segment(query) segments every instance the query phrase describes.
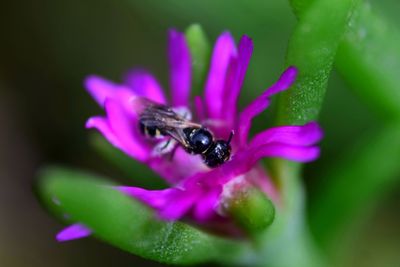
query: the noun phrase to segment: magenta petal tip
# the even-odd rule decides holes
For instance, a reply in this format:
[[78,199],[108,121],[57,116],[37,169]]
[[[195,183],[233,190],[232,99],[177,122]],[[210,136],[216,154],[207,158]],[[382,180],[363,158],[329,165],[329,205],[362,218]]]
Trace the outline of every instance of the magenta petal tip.
[[252,48],[253,46],[253,41],[251,37],[250,39],[250,37],[246,35],[242,35],[241,39],[240,40],[240,44],[243,44],[244,45]]
[[298,74],[298,70],[297,67],[296,67],[292,65],[288,67],[284,72],[285,73],[287,73],[291,75],[292,76],[296,76]]
[[77,239],[82,238],[89,236],[92,232],[90,229],[85,226],[81,224],[74,224],[65,228],[56,235],[56,240],[59,242],[63,242]]
[[285,84],[286,84],[287,88],[288,86],[289,88],[296,79],[297,78],[298,70],[295,66],[289,66],[282,74],[279,80],[280,81]]

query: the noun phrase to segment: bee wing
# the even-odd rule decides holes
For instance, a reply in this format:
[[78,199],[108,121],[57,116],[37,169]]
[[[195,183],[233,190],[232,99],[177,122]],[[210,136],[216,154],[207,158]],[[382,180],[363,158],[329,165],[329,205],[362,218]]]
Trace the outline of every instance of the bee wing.
[[146,98],[138,96],[134,96],[129,100],[132,107],[133,109],[137,114],[139,116],[147,109],[153,106],[161,105]]
[[133,97],[132,102],[134,108],[139,115],[141,122],[148,127],[155,127],[166,130],[174,128],[201,127],[202,125],[191,122],[187,117],[191,118],[190,113],[186,108],[184,113],[181,108],[177,111],[170,107],[165,105],[158,104],[147,99],[142,97]]
[[203,127],[199,124],[191,122],[188,118],[190,116],[190,112],[186,109],[182,109],[175,110],[168,106],[155,103],[145,98],[139,97],[135,97],[133,100],[133,104],[139,115],[140,122],[147,127],[155,127],[161,131],[164,135],[168,135],[174,139],[185,147],[189,146],[186,136],[183,131],[186,128],[199,128]]
[[183,128],[173,128],[175,129],[167,130],[166,129],[166,133],[172,138],[182,145],[182,146],[187,147],[189,146],[186,136],[183,131]]

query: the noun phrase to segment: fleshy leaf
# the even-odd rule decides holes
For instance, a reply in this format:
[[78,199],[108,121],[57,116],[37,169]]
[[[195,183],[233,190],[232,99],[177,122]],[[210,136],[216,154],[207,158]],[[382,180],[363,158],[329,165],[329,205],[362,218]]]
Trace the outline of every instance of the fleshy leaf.
[[[398,90],[398,71],[400,68],[400,61],[396,59],[400,58],[400,32],[383,16],[379,14],[371,5],[369,1],[364,1],[357,6],[351,19],[348,24],[349,26],[340,43],[335,61],[337,69],[351,86],[351,88],[383,117],[391,119],[400,117],[400,107],[397,100],[400,96],[400,90]],[[313,0],[289,0],[296,15],[301,17]]]
[[[289,42],[286,61],[287,66],[292,65],[297,67],[299,74],[293,87],[279,96],[277,105],[278,111],[276,121],[277,125],[302,125],[311,121],[316,120],[320,111],[334,59],[339,43],[347,27],[348,21],[356,4],[360,0],[316,0],[312,1],[300,0],[307,8],[301,14],[299,21]],[[280,226],[277,242],[267,244],[264,255],[269,256],[276,262],[275,266],[322,266],[318,251],[313,245],[311,237],[308,233],[305,224],[306,219],[304,214],[305,204],[303,186],[300,177],[300,165],[276,159],[271,162],[271,175],[278,180],[281,189],[283,210],[277,213],[276,220],[271,229],[275,225]]]
[[199,24],[193,24],[187,28],[185,32],[185,36],[190,50],[192,63],[192,88],[196,93],[200,93],[203,87],[207,72],[209,64],[209,60],[211,55],[211,47],[207,38],[207,37],[202,28]]
[[315,198],[310,201],[311,205],[311,223],[315,236],[322,244],[327,245],[333,241],[337,242],[343,232],[343,227],[348,226],[348,223],[353,221],[360,211],[374,204],[376,200],[391,188],[395,184],[399,182],[400,137],[400,123],[385,126],[382,130],[372,132],[357,142],[357,144],[326,171],[325,170],[324,182],[318,189]]
[[291,6],[293,10],[293,11],[297,17],[301,16],[301,13],[304,13],[307,9],[312,3],[315,0],[289,0]]
[[299,74],[293,88],[281,94],[279,98],[278,111],[278,124],[302,124],[316,119],[319,113],[327,85],[328,80],[338,45],[347,27],[348,21],[355,5],[360,0],[339,0],[333,2],[329,0],[315,0],[302,14],[290,40],[287,54],[286,65],[292,65],[298,68]]
[[400,33],[398,29],[372,8],[368,2],[365,2],[357,8],[349,25],[349,29],[345,35],[339,47],[336,62],[337,69],[350,85],[352,89],[372,107],[378,114],[387,119],[400,118],[400,107],[399,103],[400,95],[399,85],[400,55]]
[[[211,236],[181,222],[168,222],[158,219],[151,210],[133,199],[112,188],[110,183],[85,173],[58,168],[48,168],[41,173],[41,180],[39,191],[46,205],[59,214],[63,213],[68,214],[72,221],[82,223],[93,231],[93,235],[119,248],[142,257],[169,264],[190,264],[209,261],[228,261],[234,257],[239,257],[241,248],[243,248],[240,243]],[[57,199],[57,205],[54,204],[54,199]]]
[[[294,85],[291,89],[280,94],[278,100],[278,112],[276,120],[278,125],[302,125],[308,122],[316,119],[319,113],[325,93],[330,72],[332,68],[334,57],[340,41],[346,29],[353,10],[359,0],[339,0],[333,2],[329,0],[317,0],[310,2],[306,0],[298,0],[300,1],[296,8],[300,6],[307,6],[306,10],[302,10],[300,18],[289,43],[287,54],[286,64],[296,66],[299,72],[297,79]],[[279,160],[273,160],[271,167],[273,175],[280,179],[282,184],[284,201],[291,202],[291,192],[289,189],[298,181],[293,181],[285,176],[298,176],[299,167],[295,164],[288,164]],[[290,2],[294,4],[294,0]]]
[[[400,106],[398,102],[400,95],[398,83],[400,64],[399,58],[400,32],[383,16],[378,14],[368,1],[363,1],[356,8],[348,25],[348,29],[339,45],[336,58],[336,68],[345,79],[353,90],[372,107],[374,111],[389,123],[381,130],[370,134],[350,148],[343,159],[335,163],[325,172],[327,175],[317,191],[319,193],[311,201],[311,225],[315,236],[323,245],[330,245],[333,241],[341,244],[339,234],[345,230],[349,222],[359,216],[361,210],[377,201],[383,192],[392,186],[399,170],[398,164],[399,158],[398,151]],[[290,0],[296,14],[301,17],[311,2],[310,0]],[[349,188],[357,188],[357,190],[349,190]]]

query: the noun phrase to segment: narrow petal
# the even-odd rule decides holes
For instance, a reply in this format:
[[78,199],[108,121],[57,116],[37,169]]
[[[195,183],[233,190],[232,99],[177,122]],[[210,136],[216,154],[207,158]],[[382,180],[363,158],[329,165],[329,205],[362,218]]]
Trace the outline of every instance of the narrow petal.
[[233,38],[229,32],[225,32],[220,35],[215,44],[211,60],[209,72],[207,81],[205,87],[205,100],[207,107],[207,111],[209,118],[213,118],[216,119],[221,118],[221,115],[225,99],[224,98],[224,90],[226,77],[228,70],[229,64],[233,58],[237,56],[237,52],[235,43]]
[[100,131],[101,134],[114,146],[120,149],[124,148],[123,147],[118,138],[119,137],[116,137],[114,133],[110,127],[106,118],[97,116],[95,117],[90,117],[86,123],[86,128],[95,128]]
[[157,210],[161,218],[168,220],[175,220],[179,219],[189,212],[189,211],[199,200],[200,195],[201,197],[200,191],[196,189],[190,191],[186,191],[176,188],[170,188],[163,190],[147,190],[140,188],[134,187],[120,186],[115,188],[127,195],[135,198],[143,202],[153,208]]
[[170,199],[172,195],[177,193],[178,189],[174,188],[171,188],[163,190],[148,190],[136,187],[122,186],[117,186],[116,189],[127,195],[135,198],[143,202],[153,208],[158,209],[162,209],[167,203]]
[[107,114],[108,123],[109,127],[119,141],[120,147],[123,151],[132,157],[140,161],[146,161],[150,155],[151,150],[143,141],[138,131],[137,122],[130,117],[124,110],[122,106],[116,101],[112,99],[108,99],[105,103],[105,107]]
[[161,218],[169,220],[177,220],[181,218],[191,209],[198,199],[201,193],[201,191],[195,190],[192,190],[188,191],[182,191],[173,198],[170,201],[163,210],[161,210],[159,214]]
[[103,107],[104,103],[107,98],[112,98],[115,94],[118,87],[118,85],[114,83],[99,76],[93,75],[91,75],[86,78],[84,83],[87,90],[100,106]]
[[290,145],[278,143],[270,143],[272,144],[265,145],[258,148],[253,152],[251,157],[251,161],[255,162],[264,157],[277,157],[293,161],[300,162],[309,162],[315,160],[319,157],[320,151],[319,147],[314,146],[308,147]]
[[149,73],[143,70],[135,69],[128,72],[124,75],[124,84],[133,89],[134,93],[139,96],[142,96],[155,102],[162,104],[166,104],[166,98],[163,91],[161,87],[155,78]]
[[224,107],[223,111],[224,115],[224,119],[232,121],[235,117],[237,105],[237,101],[240,93],[241,88],[243,84],[246,73],[250,60],[253,50],[253,42],[248,36],[244,35],[239,42],[238,55],[237,59],[230,74],[233,76],[229,79],[229,83],[226,86],[224,92]]
[[270,97],[275,94],[288,89],[294,82],[296,78],[297,74],[297,69],[294,67],[290,67],[284,71],[276,83],[274,84],[265,91],[244,109],[241,113],[239,117],[238,130],[238,136],[240,144],[244,144],[246,143],[251,124],[252,119],[263,111],[269,106],[270,102]]
[[194,216],[197,220],[202,221],[206,221],[211,219],[216,214],[215,209],[218,204],[219,198],[221,194],[222,190],[222,187],[218,186],[218,187],[213,190],[212,190],[202,197],[200,201],[197,202],[194,211]]
[[288,89],[295,81],[298,74],[298,72],[297,68],[293,66],[289,66],[282,74],[278,81],[272,86],[267,90],[267,95],[270,96],[276,94],[280,92]]
[[191,155],[180,146],[179,145],[173,153],[164,157],[158,157],[150,159],[147,163],[150,168],[157,173],[167,181],[171,184],[178,184],[184,179],[196,173],[201,172],[205,172],[208,170],[206,166],[200,156]]
[[292,145],[305,146],[309,146],[314,144],[321,140],[323,136],[323,133],[317,122],[311,122],[307,124],[302,126],[280,126],[268,129],[256,135],[252,140],[250,144],[251,147],[255,147],[275,142],[276,143],[280,143]]
[[249,172],[253,168],[254,168],[259,160],[265,157],[276,157],[299,162],[307,162],[312,161],[318,158],[320,150],[315,146],[309,147],[299,146],[277,143],[269,143],[269,144],[256,147],[251,147],[243,150],[239,150],[231,159],[219,167],[211,170],[206,173],[200,173],[186,179],[184,184],[185,188],[196,187],[199,183],[208,188],[215,188],[216,186],[225,184],[234,178]]
[[205,114],[204,103],[201,97],[199,96],[195,96],[194,100],[194,104],[196,117],[197,117],[199,121],[201,121],[205,120],[206,116]]
[[173,29],[169,31],[168,46],[168,55],[170,67],[170,80],[172,96],[172,102],[173,106],[188,106],[189,97],[190,93],[191,79],[191,60],[189,48],[186,42],[184,34]]
[[91,235],[92,231],[88,228],[85,226],[81,224],[74,224],[65,228],[57,234],[56,238],[58,242],[63,242],[72,240],[86,237],[90,235]]
[[118,101],[123,106],[127,113],[131,113],[131,115],[135,115],[129,102],[129,99],[135,95],[132,89],[126,86],[116,84],[99,76],[91,75],[86,78],[85,82],[85,86],[87,90],[100,106],[103,107],[107,99],[113,99]]

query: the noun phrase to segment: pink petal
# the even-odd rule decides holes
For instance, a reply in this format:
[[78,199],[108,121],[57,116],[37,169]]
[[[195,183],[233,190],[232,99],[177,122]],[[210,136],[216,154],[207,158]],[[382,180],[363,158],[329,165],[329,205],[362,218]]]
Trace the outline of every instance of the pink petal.
[[172,96],[172,102],[173,106],[188,106],[188,102],[190,93],[191,81],[191,61],[190,52],[183,33],[181,33],[173,29],[169,30],[168,43],[168,56],[170,67],[170,73],[171,71],[170,80]]
[[276,157],[298,162],[309,162],[315,160],[319,157],[320,151],[319,147],[314,146],[308,147],[290,145],[278,143],[273,143],[258,147],[252,154],[250,161],[256,162],[264,157]]
[[115,188],[122,192],[143,202],[153,208],[157,210],[161,218],[168,220],[176,220],[184,216],[193,206],[196,202],[200,195],[198,190],[186,191],[176,188],[171,188],[163,190],[147,190],[135,187],[120,186]]
[[106,118],[97,116],[95,117],[90,117],[86,123],[86,128],[95,128],[100,131],[101,134],[114,146],[120,149],[123,149],[123,146],[110,127]]
[[85,226],[81,224],[74,224],[65,228],[57,234],[56,238],[58,242],[63,242],[72,240],[86,237],[90,235],[91,235],[92,231]]
[[303,126],[280,126],[268,129],[256,135],[252,140],[250,144],[251,147],[256,147],[270,143],[281,143],[285,144],[303,146],[307,146],[312,145],[321,140],[323,133],[317,122],[311,122]]
[[118,85],[114,83],[99,76],[93,75],[91,75],[86,78],[84,83],[87,90],[100,106],[103,107],[104,103],[107,98],[112,98],[115,94],[118,87]]
[[148,190],[136,187],[122,186],[117,186],[119,187],[114,187],[118,190],[127,195],[135,198],[143,202],[153,208],[158,209],[162,209],[167,203],[170,199],[172,195],[177,193],[178,189],[174,188],[171,188],[163,190]]
[[85,82],[85,86],[91,95],[101,107],[104,107],[104,102],[105,104],[106,99],[113,99],[118,101],[124,107],[125,111],[133,116],[136,116],[129,101],[131,97],[135,96],[135,93],[129,88],[125,86],[116,84],[110,81],[98,76],[93,75],[86,78]]
[[134,69],[130,71],[125,74],[124,79],[124,83],[128,86],[133,89],[134,93],[139,96],[142,96],[148,99],[161,104],[165,104],[166,100],[165,96],[161,87],[155,78],[149,73],[143,70]]
[[215,209],[217,205],[222,191],[222,187],[219,186],[213,190],[209,192],[198,201],[197,202],[194,211],[194,216],[197,220],[202,221],[206,221],[211,219],[216,213],[215,214]]
[[237,153],[233,155],[231,159],[219,167],[211,170],[206,173],[200,173],[186,179],[184,184],[185,188],[189,188],[194,187],[198,184],[211,188],[227,183],[232,179],[238,176],[246,173],[256,166],[257,162],[264,157],[277,157],[300,162],[308,162],[317,159],[319,155],[319,148],[314,146],[310,147],[299,146],[277,143],[270,143],[268,144],[256,147],[252,147],[238,151]]
[[270,102],[270,97],[275,94],[287,89],[292,85],[296,78],[297,74],[297,69],[294,67],[290,67],[284,71],[280,77],[277,82],[270,87],[262,94],[258,97],[244,109],[241,113],[239,117],[238,132],[238,136],[240,144],[245,144],[247,139],[251,124],[252,119],[263,111],[269,106]]
[[109,128],[113,133],[117,139],[120,145],[119,148],[132,157],[140,161],[146,161],[150,155],[151,149],[143,141],[138,130],[138,125],[137,121],[133,120],[124,110],[122,106],[116,101],[112,99],[108,99],[105,103],[105,108],[107,113],[107,117]]
[[267,91],[268,96],[270,96],[278,93],[282,91],[286,90],[291,86],[292,86],[296,79],[298,72],[297,68],[293,66],[289,66],[282,74],[278,81],[272,86],[267,90]]
[[181,147],[178,147],[173,155],[166,155],[163,157],[155,157],[151,159],[147,162],[148,166],[162,177],[171,184],[178,184],[184,179],[196,173],[208,171],[208,169],[203,162],[200,156],[191,155]]
[[192,190],[190,191],[182,191],[173,198],[171,199],[164,209],[161,210],[159,214],[161,218],[169,220],[177,220],[184,216],[193,206],[198,200],[200,192],[202,191]]
[[205,87],[205,102],[207,105],[207,110],[209,118],[221,118],[222,111],[225,99],[224,98],[224,90],[227,73],[229,64],[232,58],[236,57],[237,53],[235,43],[233,38],[229,32],[225,32],[219,36],[214,47],[207,81]]
[[206,116],[205,112],[204,105],[202,98],[199,96],[195,96],[194,100],[195,112],[196,116],[200,122],[204,120],[205,120]]
[[248,36],[244,35],[241,39],[239,43],[238,54],[237,60],[233,63],[232,72],[228,75],[232,76],[227,78],[229,78],[224,91],[224,100],[223,119],[233,122],[235,118],[236,110],[237,106],[237,102],[240,92],[250,60],[252,54],[253,48],[253,42]]
[[198,188],[200,184],[205,188],[213,188],[221,186],[227,182],[231,179],[248,171],[252,168],[255,163],[250,160],[251,154],[242,152],[234,155],[231,159],[220,166],[216,168],[212,169],[207,172],[197,173],[185,179],[183,185],[184,189],[190,190],[193,188]]

